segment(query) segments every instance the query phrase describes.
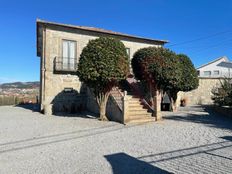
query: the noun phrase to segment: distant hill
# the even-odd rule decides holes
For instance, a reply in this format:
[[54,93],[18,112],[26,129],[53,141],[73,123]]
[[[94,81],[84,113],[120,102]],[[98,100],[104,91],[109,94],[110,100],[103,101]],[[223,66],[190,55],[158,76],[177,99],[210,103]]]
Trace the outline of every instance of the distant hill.
[[0,84],[0,88],[3,89],[15,88],[22,89],[28,89],[35,88],[39,88],[40,84],[40,82],[36,81],[34,82],[18,82],[8,83]]

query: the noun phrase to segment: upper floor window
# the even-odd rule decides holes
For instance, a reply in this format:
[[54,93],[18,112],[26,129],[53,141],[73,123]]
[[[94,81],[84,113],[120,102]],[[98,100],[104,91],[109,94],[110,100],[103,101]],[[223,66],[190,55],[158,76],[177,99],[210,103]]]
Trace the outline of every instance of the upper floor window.
[[211,71],[204,71],[204,76],[211,76]]
[[129,56],[130,59],[130,48],[126,48],[127,55]]
[[77,46],[76,41],[66,40],[62,40],[61,50],[61,54],[60,57],[55,57],[54,62],[54,71],[60,71],[75,72],[77,69],[77,55],[76,48]]
[[219,70],[214,70],[214,75],[219,75]]
[[62,67],[65,71],[66,69],[69,70],[74,70],[76,65],[76,41],[64,40],[62,42]]

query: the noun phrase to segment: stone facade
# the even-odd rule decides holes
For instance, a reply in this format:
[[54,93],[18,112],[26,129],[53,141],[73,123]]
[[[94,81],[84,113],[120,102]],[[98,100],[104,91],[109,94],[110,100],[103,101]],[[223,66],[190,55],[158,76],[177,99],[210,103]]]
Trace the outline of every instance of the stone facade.
[[[41,88],[40,89],[40,96],[41,110],[43,110],[45,114],[50,115],[56,112],[73,112],[81,110],[88,108],[92,108],[94,111],[94,101],[89,101],[91,97],[88,98],[87,88],[80,82],[78,76],[73,72],[55,72],[54,66],[55,58],[58,57],[62,57],[62,44],[63,40],[76,41],[76,54],[75,61],[78,63],[80,55],[83,49],[91,39],[95,39],[101,36],[115,37],[121,40],[124,44],[126,48],[129,48],[129,54],[131,59],[133,55],[138,49],[151,46],[156,46],[158,47],[163,45],[166,41],[155,40],[143,38],[110,32],[103,30],[97,30],[72,26],[68,25],[54,23],[38,20],[37,23],[37,55],[41,58],[40,73]],[[112,105],[111,108],[113,113],[116,109],[112,109]],[[106,112],[110,112],[108,108]]]
[[187,101],[187,105],[208,104],[213,104],[213,100],[211,99],[212,95],[211,90],[217,87],[220,87],[220,80],[222,80],[222,78],[206,78],[200,77],[199,80],[199,86],[197,89],[187,92],[180,92],[178,93],[178,97],[177,104],[180,105],[180,100],[182,99],[186,99]]

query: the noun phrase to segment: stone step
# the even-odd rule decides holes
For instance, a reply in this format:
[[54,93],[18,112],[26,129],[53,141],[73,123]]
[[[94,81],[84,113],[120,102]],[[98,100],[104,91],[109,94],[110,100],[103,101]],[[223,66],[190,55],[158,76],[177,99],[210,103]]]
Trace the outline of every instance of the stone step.
[[151,117],[150,115],[150,117],[136,118],[130,118],[126,123],[126,124],[135,123],[144,123],[151,122],[155,122],[155,117]]
[[129,120],[133,120],[134,118],[134,120],[141,119],[155,119],[155,117],[152,117],[151,114],[150,115],[140,116],[129,116]]
[[139,96],[129,95],[127,95],[127,98],[132,99],[138,99],[139,101],[140,97]]
[[140,101],[140,98],[128,98],[130,102],[131,101]]
[[146,109],[143,109],[131,110],[129,108],[128,113],[129,115],[136,114],[136,115],[139,114],[144,114],[148,113]]
[[138,109],[143,110],[147,108],[143,108],[143,105],[137,104],[131,104],[133,105],[128,105],[128,110],[140,110]]
[[138,108],[143,109],[148,109],[146,107],[141,104],[130,104],[128,105],[130,110],[130,108],[134,109]]
[[147,111],[146,107],[145,109],[141,104],[140,106],[137,106],[129,107],[128,110],[130,112],[145,111],[147,112]]
[[132,103],[141,103],[141,101],[139,100],[130,100],[127,102]]
[[140,104],[134,104],[136,103],[132,104],[128,104],[128,108],[130,108],[137,109],[135,108],[146,109],[142,107],[144,106]]
[[131,98],[135,97],[139,97],[138,96],[133,94],[134,93],[127,93],[127,97]]
[[128,112],[128,116],[131,117],[140,117],[151,116],[152,114],[153,113],[145,112],[139,112],[141,113],[137,112]]
[[135,107],[133,106],[138,106],[142,107],[143,105],[141,103],[137,103],[133,102],[132,103],[128,103],[128,106]]
[[129,100],[128,103],[130,104],[131,102],[131,104],[135,103],[139,103],[140,105],[141,101],[139,100]]

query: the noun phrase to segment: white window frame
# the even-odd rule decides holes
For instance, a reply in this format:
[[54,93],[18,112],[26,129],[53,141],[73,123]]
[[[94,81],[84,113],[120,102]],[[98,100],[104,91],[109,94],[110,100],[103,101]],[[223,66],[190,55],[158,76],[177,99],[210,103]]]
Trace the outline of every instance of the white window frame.
[[[210,77],[212,73],[211,71],[203,71],[204,76],[206,76]],[[207,75],[207,73],[208,73],[208,74]]]
[[130,52],[131,54],[130,48],[126,47],[126,50],[127,54],[129,57],[130,59]]
[[[62,68],[65,69],[69,70],[73,70],[75,69],[75,65],[77,60],[76,61],[77,57],[77,42],[74,40],[62,39]],[[67,42],[68,44],[68,49],[67,47],[68,51],[67,52],[68,56],[64,56],[64,42]],[[74,56],[71,56],[70,50],[71,46],[71,43],[74,43]],[[67,61],[67,65],[63,63],[65,62]]]
[[220,75],[220,71],[218,70],[214,70],[213,73],[215,76],[219,76]]

